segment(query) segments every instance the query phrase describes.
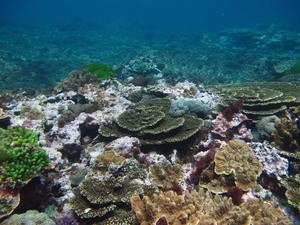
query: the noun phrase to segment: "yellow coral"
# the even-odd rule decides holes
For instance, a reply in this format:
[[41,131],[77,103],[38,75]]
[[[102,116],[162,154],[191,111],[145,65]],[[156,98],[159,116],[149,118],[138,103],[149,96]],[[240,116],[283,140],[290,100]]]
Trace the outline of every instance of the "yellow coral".
[[244,141],[238,140],[232,140],[225,146],[220,149],[216,152],[214,160],[215,164],[215,172],[219,175],[223,174],[228,175],[233,173],[235,177],[235,182],[236,186],[245,191],[246,191],[256,186],[256,178],[261,174],[262,170],[262,165],[256,157],[250,148]]

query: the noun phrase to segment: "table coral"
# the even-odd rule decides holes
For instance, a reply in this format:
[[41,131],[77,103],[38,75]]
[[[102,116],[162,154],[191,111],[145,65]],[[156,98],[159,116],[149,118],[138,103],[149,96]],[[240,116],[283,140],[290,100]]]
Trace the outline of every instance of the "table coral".
[[74,211],[77,216],[83,219],[89,219],[91,218],[98,219],[99,221],[103,221],[103,216],[106,216],[105,220],[106,219],[117,216],[117,212],[120,210],[130,211],[130,198],[134,195],[143,193],[142,187],[136,183],[133,182],[130,178],[120,177],[110,177],[102,179],[93,176],[85,178],[81,183],[78,188],[74,189],[75,197],[72,199],[71,204]]
[[300,83],[279,82],[281,83],[271,82],[267,83],[253,83],[235,84],[221,85],[209,86],[208,89],[209,91],[218,95],[223,99],[225,105],[227,105],[234,101],[238,99],[243,99],[243,108],[242,110],[246,115],[254,117],[272,115],[284,111],[288,107],[294,105],[300,105]]
[[235,182],[236,186],[246,191],[256,186],[256,181],[257,177],[261,174],[263,168],[261,164],[252,151],[244,141],[236,140],[232,140],[225,146],[220,149],[216,152],[214,160],[215,164],[215,172],[220,175],[222,174],[227,175],[233,173],[235,177]]
[[173,143],[177,143],[185,141],[194,135],[202,128],[204,124],[203,120],[194,117],[188,116],[173,118],[166,115],[169,108],[170,102],[168,99],[152,99],[154,100],[149,100],[139,103],[132,109],[128,109],[117,118],[117,122],[115,124],[99,126],[99,132],[102,137],[109,138],[115,138],[127,136],[138,137],[142,145],[159,145]]

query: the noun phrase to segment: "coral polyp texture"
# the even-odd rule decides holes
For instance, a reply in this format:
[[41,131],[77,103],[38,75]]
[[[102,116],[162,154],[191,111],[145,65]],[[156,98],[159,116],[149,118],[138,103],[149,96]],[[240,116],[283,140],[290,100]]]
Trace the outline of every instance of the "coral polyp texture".
[[0,178],[2,182],[6,181],[14,183],[18,181],[25,181],[31,178],[44,170],[42,169],[49,164],[49,160],[47,155],[45,151],[41,149],[38,145],[38,138],[36,134],[31,131],[26,129],[22,127],[14,127],[6,130],[0,128],[0,153],[1,157],[0,164],[2,171]]
[[221,148],[217,150],[214,160],[215,164],[215,172],[220,175],[223,174],[225,175],[234,174],[236,186],[246,191],[256,186],[256,181],[257,177],[261,174],[263,168],[261,163],[256,157],[248,145],[244,141],[236,140],[231,140],[228,144]]
[[142,145],[158,145],[174,143],[179,143],[188,140],[202,128],[204,124],[203,120],[192,116],[186,116],[174,118],[166,114],[170,106],[170,100],[166,99],[154,99],[152,100],[148,100],[137,104],[132,108],[128,109],[117,118],[116,123],[108,125],[104,125],[99,128],[100,135],[107,138],[116,138],[124,136],[129,136],[138,137]]
[[253,83],[235,84],[223,85],[209,86],[208,90],[218,95],[222,98],[223,102],[222,104],[226,105],[238,99],[243,99],[243,112],[247,115],[254,117],[272,115],[284,111],[288,107],[296,105],[300,105],[300,83],[295,83],[283,82],[279,83],[273,82],[269,82],[267,83]]

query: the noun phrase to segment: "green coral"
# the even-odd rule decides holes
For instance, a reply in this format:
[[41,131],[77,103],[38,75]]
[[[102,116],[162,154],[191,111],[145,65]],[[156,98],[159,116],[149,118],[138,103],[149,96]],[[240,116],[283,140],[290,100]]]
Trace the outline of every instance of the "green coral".
[[5,180],[14,183],[18,181],[25,181],[29,179],[43,170],[43,168],[49,164],[49,160],[46,152],[38,147],[38,138],[36,134],[31,131],[26,129],[22,127],[14,127],[6,130],[4,129],[0,129],[0,155],[5,157],[1,159],[2,174],[0,176],[0,180],[3,181]]
[[103,63],[96,63],[92,64],[86,65],[85,69],[89,72],[96,75],[99,79],[103,80],[110,79],[115,73],[115,71],[107,65]]

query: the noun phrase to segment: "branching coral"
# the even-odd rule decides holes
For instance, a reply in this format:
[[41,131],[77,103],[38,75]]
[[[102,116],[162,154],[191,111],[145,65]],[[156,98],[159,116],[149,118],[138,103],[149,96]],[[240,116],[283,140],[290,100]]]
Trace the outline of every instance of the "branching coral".
[[256,178],[261,174],[262,170],[262,166],[261,164],[252,151],[244,141],[236,140],[232,140],[225,146],[220,149],[216,152],[214,160],[215,164],[215,172],[220,175],[222,174],[227,175],[234,173],[236,186],[246,191],[256,186]]
[[31,178],[43,170],[43,168],[49,164],[49,160],[47,155],[44,150],[40,149],[38,146],[38,139],[36,135],[32,132],[22,127],[14,127],[6,130],[0,129],[0,149],[1,155],[5,155],[5,159],[1,161],[1,165],[3,172],[0,177],[0,181],[8,181],[14,183],[18,181],[25,181]]
[[114,138],[126,136],[131,136],[138,137],[140,140],[142,145],[158,145],[183,142],[190,138],[200,130],[204,124],[203,120],[189,116],[174,118],[166,115],[169,109],[170,103],[169,99],[152,99],[154,100],[149,100],[139,103],[133,109],[128,109],[117,118],[116,124],[112,124],[107,126],[100,126],[99,131],[100,135],[107,138]]
[[139,196],[135,196],[131,198],[131,202],[132,208],[137,218],[141,225],[146,225],[155,224],[163,218],[169,225],[177,225],[200,224],[204,225],[217,224],[224,225],[233,224],[237,225],[252,224],[264,224],[269,225],[276,224],[280,225],[291,224],[291,222],[283,213],[279,208],[272,203],[266,203],[258,199],[251,199],[239,206],[235,206],[232,202],[230,198],[219,195],[214,195],[200,188],[198,191],[194,191],[185,195],[178,195],[172,191],[166,192],[160,192],[150,196],[145,196],[142,198]]

